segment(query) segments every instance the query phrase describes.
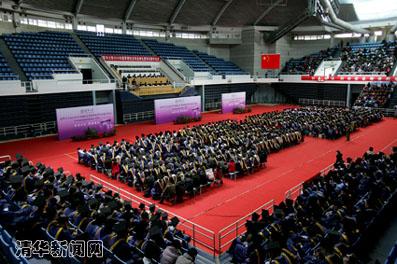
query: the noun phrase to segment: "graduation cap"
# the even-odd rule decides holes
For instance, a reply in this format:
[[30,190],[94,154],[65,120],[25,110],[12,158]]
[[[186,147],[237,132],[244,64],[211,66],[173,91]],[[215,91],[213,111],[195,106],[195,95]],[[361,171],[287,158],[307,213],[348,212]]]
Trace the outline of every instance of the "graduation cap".
[[265,209],[262,209],[261,215],[263,216],[261,217],[268,217],[269,215],[269,211]]
[[59,198],[65,198],[69,196],[69,192],[65,189],[61,189],[58,191],[58,195],[61,197]]
[[127,224],[125,220],[121,220],[117,222],[113,225],[113,231],[117,233],[118,234],[119,234],[123,233],[127,231]]
[[110,215],[112,212],[111,208],[107,206],[104,207],[100,209],[100,213],[103,215]]
[[89,215],[90,211],[90,210],[86,204],[84,204],[79,206],[78,206],[77,210],[81,215],[85,216]]
[[51,176],[49,175],[54,175],[54,170],[52,168],[48,167],[44,170],[43,177],[44,175]]
[[45,205],[46,201],[46,200],[44,196],[40,195],[41,196],[37,196],[35,200],[34,200],[32,204],[38,207],[42,207],[41,206]]
[[93,198],[94,199],[90,199],[88,202],[88,204],[90,207],[94,207],[98,205],[99,203],[97,199]]
[[180,221],[179,220],[176,216],[175,216],[171,218],[170,221],[172,225],[176,227]]
[[94,182],[90,181],[83,180],[82,182],[82,186],[85,187],[91,186],[93,183]]
[[73,176],[68,176],[65,182],[67,184],[71,184],[73,181]]
[[11,164],[12,169],[17,169],[19,167],[19,163],[15,161],[14,160]]
[[63,167],[59,167],[57,170],[58,172],[63,173],[64,170]]
[[258,214],[255,212],[254,212],[251,217],[252,217],[252,221],[258,221],[259,219],[259,214]]
[[278,217],[282,217],[284,213],[282,209],[278,208],[277,207],[274,211],[274,215]]
[[20,160],[24,157],[20,154],[18,153],[15,155],[16,159],[16,160]]
[[29,165],[30,171],[30,172],[35,173],[37,171],[35,167],[31,165]]
[[9,181],[11,184],[18,184],[22,183],[24,177],[23,176],[18,174],[19,175],[16,175],[10,176]]
[[61,179],[59,178],[63,175],[59,172],[56,172],[54,175],[54,177],[57,179]]
[[43,179],[41,179],[37,181],[34,183],[35,188],[41,188],[44,184],[45,180]]
[[113,210],[118,208],[118,202],[114,200],[110,201],[108,204],[107,202],[107,206]]
[[153,225],[150,230],[149,232],[149,236],[152,238],[155,237],[159,237],[159,236],[161,237],[163,233],[162,234],[162,230],[161,227],[157,225]]
[[30,166],[25,166],[21,168],[21,173],[25,176],[31,172],[31,170]]

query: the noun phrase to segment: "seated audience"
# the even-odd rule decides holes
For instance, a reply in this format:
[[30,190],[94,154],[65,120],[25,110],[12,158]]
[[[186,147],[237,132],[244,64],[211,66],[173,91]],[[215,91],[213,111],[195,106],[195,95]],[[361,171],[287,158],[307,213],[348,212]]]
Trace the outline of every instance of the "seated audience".
[[338,72],[345,73],[355,73],[359,74],[366,73],[379,73],[382,75],[388,75],[392,74],[391,69],[392,71],[396,59],[394,55],[396,46],[395,42],[389,42],[383,41],[381,47],[373,47],[367,48],[353,49],[349,46],[345,47],[342,52],[342,57],[343,63],[341,68]]
[[268,154],[299,143],[303,141],[303,136],[307,135],[331,139],[336,139],[344,135],[347,129],[352,131],[383,119],[381,114],[369,109],[357,109],[310,107],[303,107],[279,112],[264,113],[260,115],[248,116],[243,121],[228,120],[210,123],[184,128],[178,131],[168,131],[136,137],[134,144],[124,140],[93,146],[88,150],[78,150],[79,161],[135,188],[139,191],[143,191],[145,196],[174,203],[183,201],[184,193],[192,197],[201,188],[211,185],[215,177],[214,169],[222,167],[222,173],[226,173],[232,176],[248,174],[262,167],[266,161]]
[[373,84],[369,83],[365,86],[364,86],[359,96],[356,100],[354,104],[354,106],[372,107],[379,108],[385,107],[391,97],[391,96],[393,92],[396,87],[396,85],[392,83],[387,84],[383,83],[381,84],[371,83]]
[[321,63],[324,59],[331,59],[335,53],[336,49],[325,49],[327,50],[322,50],[318,53],[312,54],[308,56],[305,56],[300,59],[290,59],[286,64],[282,71],[282,73],[287,74],[307,74],[314,75],[315,72],[317,68]]
[[[189,237],[176,229],[179,221],[175,217],[168,220],[167,215],[151,205],[148,212],[142,203],[138,208],[133,208],[131,204],[121,199],[118,194],[114,194],[110,191],[103,191],[102,186],[86,180],[80,174],[72,175],[61,168],[56,171],[40,163],[34,165],[23,157],[17,154],[17,159],[0,165],[0,224],[13,234],[17,239],[22,240],[26,239],[35,241],[39,239],[48,239],[46,232],[57,240],[102,240],[104,246],[121,259],[130,263],[150,263],[154,260],[164,263],[175,263],[176,259],[184,252],[190,252],[188,247]],[[104,259],[89,259],[90,263],[110,263]]]
[[252,215],[252,219],[246,223],[247,232],[233,241],[229,251],[235,263],[361,263],[355,253],[353,249],[384,205],[397,191],[397,148],[393,147],[393,153],[389,156],[381,152],[375,153],[371,149],[355,161],[349,158],[344,162],[335,162],[334,169],[324,176],[319,176],[305,183],[302,191],[295,202],[287,200],[274,207],[274,211],[271,216],[265,210],[260,217],[257,213]]

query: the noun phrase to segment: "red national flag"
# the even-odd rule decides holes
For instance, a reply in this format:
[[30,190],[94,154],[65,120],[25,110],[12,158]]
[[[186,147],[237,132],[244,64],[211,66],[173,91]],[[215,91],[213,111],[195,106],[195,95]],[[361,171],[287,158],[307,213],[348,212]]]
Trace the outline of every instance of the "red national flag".
[[279,69],[280,67],[280,54],[262,54],[261,63],[261,68],[264,69]]

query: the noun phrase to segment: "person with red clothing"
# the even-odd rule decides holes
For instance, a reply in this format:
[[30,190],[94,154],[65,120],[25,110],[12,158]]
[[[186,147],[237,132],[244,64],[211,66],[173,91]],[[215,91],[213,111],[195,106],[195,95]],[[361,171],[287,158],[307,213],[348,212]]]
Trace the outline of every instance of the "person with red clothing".
[[215,181],[220,184],[223,184],[223,175],[222,168],[219,166],[214,169],[215,171],[214,170]]
[[112,160],[111,174],[113,179],[118,179],[118,178],[120,174],[120,166],[119,162],[115,159]]
[[236,176],[237,173],[236,168],[236,162],[235,164],[234,160],[231,159],[228,164],[228,172],[231,178]]

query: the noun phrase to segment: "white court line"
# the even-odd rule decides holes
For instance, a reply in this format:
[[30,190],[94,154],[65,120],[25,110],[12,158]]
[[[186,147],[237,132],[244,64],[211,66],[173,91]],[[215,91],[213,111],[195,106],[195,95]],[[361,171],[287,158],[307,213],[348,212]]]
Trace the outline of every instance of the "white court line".
[[[272,182],[280,178],[286,174],[287,174],[308,164],[315,160],[320,160],[318,159],[328,154],[329,152],[334,151],[346,143],[344,140],[343,142],[337,145],[337,146],[330,149],[326,152],[322,153],[322,155],[316,157],[301,164],[300,166],[292,168],[289,170],[284,172],[277,177],[268,180],[258,185],[254,188],[248,190],[236,196],[230,198],[220,203],[219,203],[212,207],[189,218],[189,220],[191,220],[204,214],[223,205],[240,197],[248,193],[256,190],[267,184]],[[350,142],[352,142],[363,136],[363,134],[361,134],[351,139]],[[384,149],[388,146],[394,143],[397,139],[387,145]]]
[[65,153],[64,155],[74,160],[78,161],[78,158],[74,156],[73,156],[69,153]]

